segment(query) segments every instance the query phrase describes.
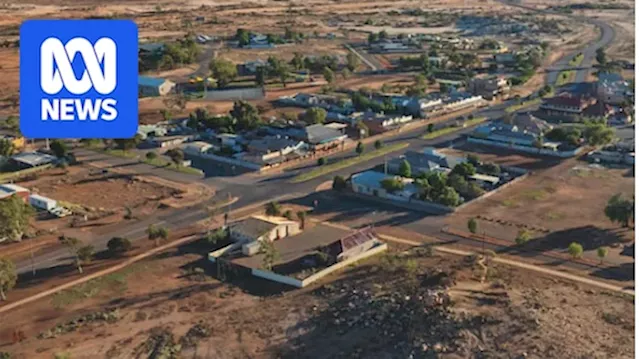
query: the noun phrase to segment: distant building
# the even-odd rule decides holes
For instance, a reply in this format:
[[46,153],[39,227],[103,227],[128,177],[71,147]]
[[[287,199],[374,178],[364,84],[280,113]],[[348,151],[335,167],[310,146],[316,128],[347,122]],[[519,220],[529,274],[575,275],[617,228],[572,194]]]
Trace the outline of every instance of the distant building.
[[0,200],[7,198],[15,194],[17,196],[23,200],[23,201],[27,202],[30,193],[29,189],[13,184],[0,184]]
[[244,156],[245,160],[262,165],[272,165],[284,162],[288,160],[299,158],[307,154],[307,144],[302,141],[298,141],[287,138],[276,136],[263,137],[265,138],[250,141],[247,146],[248,153]]
[[11,161],[21,168],[30,168],[44,165],[52,163],[56,161],[56,157],[51,155],[46,154],[37,152],[23,152],[12,156],[10,159]]
[[304,141],[308,143],[310,148],[314,150],[322,150],[343,143],[349,137],[341,131],[332,128],[323,124],[313,124],[315,125],[306,126],[303,131],[304,133]]
[[465,158],[460,158],[439,153],[434,147],[426,147],[421,151],[407,151],[403,156],[397,157],[389,161],[387,165],[389,172],[399,174],[400,165],[406,160],[410,164],[412,175],[416,176],[422,173],[429,173],[434,171],[447,173],[451,169],[460,163],[466,162]]
[[168,147],[177,146],[183,143],[188,140],[188,136],[175,135],[177,136],[167,136],[151,137],[147,139],[147,142],[156,147],[160,148],[164,148]]
[[620,105],[625,103],[633,97],[633,92],[630,90],[629,83],[623,79],[621,75],[614,73],[603,73],[598,75],[597,90],[597,95],[599,100],[607,104]]
[[351,125],[355,125],[358,121],[362,121],[366,125],[369,130],[370,134],[378,134],[400,127],[400,126],[413,120],[413,116],[407,115],[381,114],[370,112],[363,113],[355,113],[350,117]]
[[475,78],[470,81],[469,86],[469,91],[475,95],[481,96],[487,100],[492,100],[498,97],[502,97],[508,94],[510,88],[508,82],[506,78],[502,76],[494,76],[496,77],[482,78]]
[[[385,198],[390,198],[388,196],[401,197],[407,200],[413,197],[418,191],[412,179],[389,175],[380,172],[372,171],[366,171],[352,175],[350,179],[352,190],[356,193],[378,197]],[[381,182],[388,178],[399,178],[405,185],[402,190],[391,193],[388,192],[382,187]]]
[[232,240],[243,244],[243,253],[247,255],[257,254],[260,248],[259,241],[273,241],[298,234],[300,231],[300,226],[298,222],[279,217],[265,216],[253,216],[230,225],[230,236]]
[[57,207],[57,201],[53,199],[49,198],[36,194],[31,194],[29,197],[29,204],[35,208],[48,211],[52,210]]
[[187,144],[184,148],[184,153],[197,154],[207,153],[210,150],[215,149],[214,145],[211,144],[206,142],[200,141],[194,141],[196,142],[191,142]]
[[238,74],[241,76],[252,76],[256,74],[259,68],[265,68],[268,66],[267,62],[259,59],[255,61],[250,61],[240,64],[237,65]]
[[544,114],[554,116],[580,116],[585,109],[589,106],[595,104],[596,99],[587,97],[578,97],[565,93],[560,95],[546,99],[541,103],[539,108]]
[[165,79],[149,77],[145,76],[139,76],[138,82],[139,88],[139,97],[149,97],[162,96],[166,95],[172,91],[175,87],[175,83],[171,81]]
[[138,47],[140,55],[145,56],[160,56],[163,52],[165,48],[165,47],[164,43],[160,43],[155,42],[151,43],[142,43],[138,45]]
[[443,108],[448,111],[457,111],[468,108],[472,107],[476,107],[487,103],[485,101],[481,96],[476,96],[468,93],[460,92],[455,92],[457,93],[450,94],[448,100],[447,98],[444,102]]

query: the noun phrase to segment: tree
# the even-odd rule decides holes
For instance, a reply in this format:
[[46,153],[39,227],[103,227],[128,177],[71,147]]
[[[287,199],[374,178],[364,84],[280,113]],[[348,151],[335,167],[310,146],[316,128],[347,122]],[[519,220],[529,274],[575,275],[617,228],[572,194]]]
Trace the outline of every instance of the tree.
[[10,130],[13,131],[18,131],[19,129],[19,119],[17,116],[11,115],[12,116],[8,116],[5,123],[5,127]]
[[296,52],[295,54],[294,52],[294,56],[290,62],[290,64],[293,68],[294,70],[298,71],[304,68],[304,61],[303,57],[300,53]]
[[531,240],[531,234],[528,230],[524,229],[523,229],[519,231],[515,241],[518,245],[521,245],[526,243]]
[[327,83],[332,84],[335,80],[335,75],[333,71],[329,67],[325,67],[323,71],[323,75]]
[[451,174],[456,174],[461,176],[465,178],[467,178],[474,175],[476,172],[475,168],[471,163],[467,162],[463,162],[456,165],[454,167],[451,172]]
[[306,212],[304,211],[298,211],[297,213],[297,217],[299,220],[301,225],[301,229],[303,229],[305,228],[306,218]]
[[256,69],[255,81],[258,86],[264,86],[266,82],[266,70],[264,66],[261,66]]
[[364,152],[365,148],[363,143],[362,142],[358,142],[355,150],[358,155],[360,155]]
[[218,229],[210,231],[209,231],[205,234],[204,239],[207,243],[214,245],[220,241],[225,240],[228,238],[228,231],[227,231],[223,228],[218,228]]
[[341,72],[342,78],[345,80],[349,78],[351,76],[351,72],[348,68],[344,68]]
[[149,240],[153,240],[156,247],[159,246],[159,243],[162,239],[162,241],[166,241],[168,239],[169,235],[168,229],[164,227],[158,227],[154,225],[150,225],[147,230],[148,238]]
[[217,84],[219,88],[225,87],[238,76],[236,65],[232,62],[221,58],[217,58],[212,60],[209,66],[213,77],[217,80]]
[[140,134],[136,134],[133,138],[121,139],[114,139],[114,142],[117,148],[124,151],[127,151],[137,147],[139,143],[143,140]]
[[242,131],[243,130],[251,130],[257,128],[261,122],[261,120],[257,109],[251,104],[245,101],[235,101],[233,108],[230,112],[231,117],[237,120],[236,126],[236,130]]
[[265,211],[266,215],[271,216],[280,216],[281,214],[281,206],[278,202],[272,201],[268,203],[267,203],[265,207]]
[[322,166],[325,165],[327,161],[326,158],[322,157],[317,160],[317,161],[318,166]]
[[622,194],[618,193],[610,198],[604,210],[605,214],[612,222],[621,224],[625,228],[629,227],[631,221],[634,217],[634,200],[626,199],[622,197]]
[[473,154],[469,154],[467,157],[467,161],[475,167],[478,167],[480,164],[480,159],[477,155]]
[[158,156],[156,152],[152,151],[145,153],[146,160],[153,160],[157,158]]
[[302,116],[303,121],[308,124],[321,124],[325,122],[327,115],[327,111],[322,108],[318,107],[311,107],[304,112]]
[[182,150],[178,149],[172,149],[168,151],[165,153],[169,156],[176,166],[176,167],[180,167],[182,164],[184,160],[184,153]]
[[341,176],[335,176],[333,180],[332,188],[335,190],[340,191],[346,188],[347,186],[346,180]]
[[442,93],[444,94],[449,92],[450,90],[449,85],[448,85],[444,83],[440,83],[440,93]]
[[443,190],[435,199],[436,202],[446,206],[453,207],[459,205],[462,201],[458,193],[451,187],[446,186]]
[[63,142],[59,140],[55,140],[51,142],[50,147],[52,151],[57,158],[64,158],[66,155],[68,150],[66,144]]
[[275,57],[271,56],[267,59],[268,64],[269,72],[272,76],[279,78],[283,86],[286,87],[286,81],[289,76],[290,70],[286,62]]
[[250,41],[250,34],[247,30],[243,29],[237,29],[236,35],[235,36],[235,40],[238,41],[240,47],[242,47],[248,45]]
[[114,237],[108,241],[107,246],[108,251],[113,255],[121,255],[127,252],[132,249],[132,244],[129,239],[122,237]]
[[356,125],[356,127],[359,131],[360,136],[363,137],[367,137],[369,134],[369,129],[367,125],[361,120],[357,120]]
[[583,251],[583,247],[579,243],[573,242],[569,245],[568,249],[568,253],[572,256],[573,259],[577,259],[581,257],[582,257]]
[[347,68],[352,72],[354,72],[357,68],[360,63],[360,61],[358,57],[353,52],[349,52],[347,56]]
[[380,184],[387,192],[392,193],[398,191],[400,191],[404,189],[404,183],[400,178],[396,177],[389,177],[391,178],[386,178],[380,181]]
[[411,166],[409,162],[406,159],[402,161],[399,167],[399,175],[403,177],[410,178],[412,174]]
[[267,270],[271,271],[274,265],[279,259],[280,255],[276,247],[274,242],[269,240],[260,240],[260,252],[263,254],[262,267]]
[[94,247],[93,245],[86,245],[79,248],[78,249],[78,260],[84,264],[90,263],[93,258],[94,252],[95,252]]
[[597,250],[597,254],[600,259],[600,264],[602,264],[604,260],[604,259],[608,253],[608,249],[605,247],[599,247]]
[[0,140],[0,156],[7,157],[11,156],[13,153],[15,149],[13,142],[9,139],[3,138],[1,139]]
[[596,51],[596,61],[601,65],[606,65],[607,61],[606,54],[604,50],[604,48],[598,48]]
[[11,260],[4,258],[0,258],[0,299],[4,301],[6,300],[6,293],[14,287],[17,281],[17,276],[16,269],[14,264]]
[[6,238],[12,241],[20,241],[29,224],[29,219],[33,212],[33,208],[26,204],[25,204],[23,200],[14,194],[8,198],[3,199],[0,203],[0,238]]
[[377,150],[381,149],[384,145],[382,141],[380,140],[376,140],[374,143],[374,148]]
[[476,234],[478,225],[476,220],[474,218],[470,218],[468,221],[467,226],[470,232],[474,234]]
[[63,235],[58,238],[61,243],[66,246],[68,250],[74,259],[75,264],[80,274],[84,273],[83,272],[82,265],[81,267],[82,262],[79,251],[82,246],[82,242],[78,238],[72,237],[68,237]]
[[373,32],[368,35],[368,43],[371,44],[378,42],[379,40],[378,34]]
[[609,127],[605,124],[600,122],[588,122],[585,127],[583,132],[585,140],[592,146],[597,146],[607,144],[611,142],[614,137],[614,133],[613,129]]
[[435,124],[432,123],[428,124],[427,128],[427,132],[432,133],[434,130],[434,125]]

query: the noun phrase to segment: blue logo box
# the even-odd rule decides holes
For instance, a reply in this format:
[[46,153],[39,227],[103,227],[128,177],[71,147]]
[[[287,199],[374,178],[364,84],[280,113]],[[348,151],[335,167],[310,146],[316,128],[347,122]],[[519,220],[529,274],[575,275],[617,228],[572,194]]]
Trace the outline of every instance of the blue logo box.
[[20,130],[26,138],[131,138],[136,134],[138,126],[138,27],[133,21],[125,20],[28,20],[23,23],[20,30]]

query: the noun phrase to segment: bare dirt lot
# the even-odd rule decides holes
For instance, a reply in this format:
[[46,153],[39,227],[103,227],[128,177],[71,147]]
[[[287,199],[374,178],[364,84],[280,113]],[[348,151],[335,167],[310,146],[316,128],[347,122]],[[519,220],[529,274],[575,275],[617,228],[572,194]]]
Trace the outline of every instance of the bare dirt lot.
[[[619,169],[591,166],[586,162],[575,159],[570,159],[547,169],[541,169],[539,165],[528,177],[458,211],[449,219],[449,223],[457,228],[466,230],[468,218],[479,217],[479,224],[481,231],[492,237],[513,241],[523,224],[541,229],[533,234],[535,239],[532,244],[548,250],[555,249],[565,250],[571,242],[580,242],[585,250],[585,256],[596,259],[595,250],[600,246],[612,246],[617,247],[634,239],[634,231],[622,228],[617,224],[612,223],[603,213],[608,200],[614,195],[620,193],[629,198],[634,195],[634,177],[629,168]],[[610,260],[616,262],[630,262],[631,258],[613,258],[614,250],[610,250]],[[481,159],[491,160],[491,156],[481,156]],[[528,167],[517,162],[512,165]]]
[[[482,271],[473,259],[430,254],[424,249],[407,255],[391,254],[374,258],[318,284],[302,290],[290,290],[259,280],[227,276],[231,282],[224,283],[208,275],[216,272],[200,255],[209,249],[201,243],[186,246],[132,266],[120,272],[4,314],[0,329],[0,350],[12,354],[12,358],[50,358],[55,353],[67,353],[74,358],[104,357],[113,358],[152,357],[160,352],[195,358],[324,358],[370,357],[389,358],[413,356],[450,358],[483,355],[494,358],[512,358],[525,355],[529,358],[633,358],[633,299],[492,264],[488,265],[486,283],[478,282]],[[12,344],[12,338],[22,337],[24,341]]]

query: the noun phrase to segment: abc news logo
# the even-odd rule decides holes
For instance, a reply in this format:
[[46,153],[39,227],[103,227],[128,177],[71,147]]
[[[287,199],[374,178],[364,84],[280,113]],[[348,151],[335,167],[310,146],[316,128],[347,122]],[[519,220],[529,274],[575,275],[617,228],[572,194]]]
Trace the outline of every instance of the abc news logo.
[[132,20],[26,20],[20,27],[20,128],[25,137],[36,139],[49,138],[69,139],[74,138],[96,138],[109,139],[134,137],[138,128],[138,28]]
[[[77,120],[98,120],[113,121],[117,116],[117,100],[107,96],[115,90],[117,83],[117,52],[116,43],[110,38],[105,37],[101,38],[92,45],[86,38],[76,37],[63,44],[58,38],[50,37],[43,42],[40,48],[40,85],[43,92],[49,95],[57,95],[64,89],[71,94],[77,96],[86,94],[92,89],[105,98],[43,98],[41,104],[41,119],[69,121]],[[74,59],[77,55],[81,56],[85,67],[84,71],[81,76],[77,78],[70,59]]]

